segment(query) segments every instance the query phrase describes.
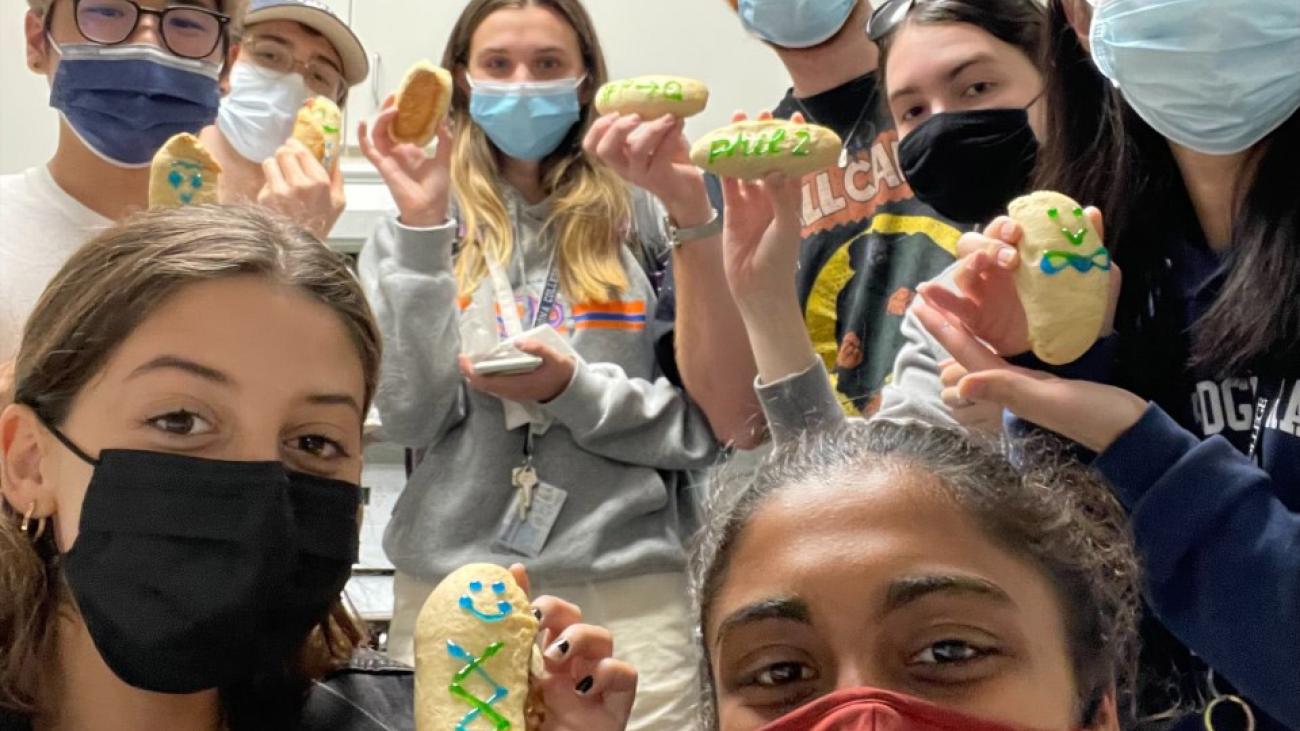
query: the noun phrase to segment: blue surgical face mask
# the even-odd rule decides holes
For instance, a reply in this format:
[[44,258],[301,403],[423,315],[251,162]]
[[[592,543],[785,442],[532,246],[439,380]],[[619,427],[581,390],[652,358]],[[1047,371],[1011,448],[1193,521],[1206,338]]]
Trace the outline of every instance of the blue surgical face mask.
[[220,66],[210,62],[180,58],[152,45],[103,46],[95,44],[67,44],[56,48],[61,56],[51,87],[50,106],[60,111],[69,126],[90,150],[113,165],[129,168],[146,167],[167,139],[181,132],[196,133],[215,119],[220,102],[219,81]]
[[292,134],[298,112],[307,100],[313,97],[302,76],[295,72],[280,72],[269,70],[250,62],[238,62],[232,68],[230,92],[222,99],[217,121],[218,127],[232,147],[244,158],[259,163],[273,156]]
[[585,78],[542,82],[509,83],[473,80],[466,78],[471,88],[470,116],[484,131],[496,147],[512,158],[530,161],[541,160],[555,150],[582,116],[577,90]]
[[1249,149],[1300,110],[1300,2],[1296,0],[1104,0],[1095,3],[1091,32],[1091,52],[1098,69],[1117,86],[1128,104],[1155,130],[1173,142],[1207,154],[1230,154]]
[[859,0],[739,0],[738,11],[743,25],[749,32],[777,46],[795,49],[809,48],[821,44],[835,36],[845,24],[855,8]]

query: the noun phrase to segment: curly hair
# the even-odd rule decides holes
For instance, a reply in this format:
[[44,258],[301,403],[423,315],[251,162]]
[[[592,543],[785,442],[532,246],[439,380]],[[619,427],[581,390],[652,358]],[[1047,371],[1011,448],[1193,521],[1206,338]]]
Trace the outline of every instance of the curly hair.
[[854,420],[781,446],[749,478],[723,478],[707,498],[703,526],[692,549],[690,575],[701,658],[701,729],[718,729],[715,695],[704,632],[739,537],[756,512],[774,495],[799,485],[836,483],[883,470],[905,470],[937,478],[954,502],[973,517],[992,541],[1035,564],[1052,584],[1065,610],[1064,624],[1077,687],[1077,709],[1085,724],[1093,719],[1105,694],[1114,688],[1122,717],[1131,716],[1139,613],[1140,571],[1124,512],[1100,477],[1062,455],[1055,445],[1045,442],[1020,446],[1013,456],[1007,446],[978,442],[960,431],[911,423]]

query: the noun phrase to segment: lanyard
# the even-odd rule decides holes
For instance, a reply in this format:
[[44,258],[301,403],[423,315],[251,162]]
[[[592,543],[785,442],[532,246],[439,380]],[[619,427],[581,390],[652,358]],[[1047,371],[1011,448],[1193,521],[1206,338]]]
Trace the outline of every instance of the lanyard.
[[1263,428],[1269,408],[1275,398],[1279,396],[1283,390],[1284,380],[1279,378],[1276,382],[1260,380],[1256,395],[1256,405],[1252,427],[1251,439],[1247,456],[1262,468],[1263,464],[1263,457],[1259,450]]

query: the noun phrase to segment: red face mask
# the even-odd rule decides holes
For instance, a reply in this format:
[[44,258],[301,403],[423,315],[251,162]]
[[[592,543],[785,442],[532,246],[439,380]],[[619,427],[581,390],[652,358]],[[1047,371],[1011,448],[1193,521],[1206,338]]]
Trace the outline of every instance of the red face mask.
[[850,688],[832,693],[802,707],[762,728],[761,731],[1025,731],[1020,727],[977,719],[918,699],[881,690],[866,688]]

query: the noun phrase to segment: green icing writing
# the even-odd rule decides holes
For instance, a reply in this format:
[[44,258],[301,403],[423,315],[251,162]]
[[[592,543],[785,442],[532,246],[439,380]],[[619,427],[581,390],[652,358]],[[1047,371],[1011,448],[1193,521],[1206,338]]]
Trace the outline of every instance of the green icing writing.
[[720,137],[710,143],[708,160],[711,163],[722,157],[775,157],[787,154],[794,156],[805,156],[811,153],[806,149],[811,140],[811,134],[802,130],[795,133],[795,144],[792,149],[787,150],[790,136],[785,128],[779,128],[772,132],[770,137],[765,133],[752,138],[743,132],[738,132],[732,137]]
[[[1081,246],[1086,238],[1087,232],[1086,224],[1084,224],[1084,210],[1080,207],[1075,207],[1073,214],[1079,223],[1085,225],[1081,225],[1078,229],[1073,230],[1064,226],[1060,229],[1061,234],[1068,241],[1075,246]],[[1060,222],[1060,211],[1056,208],[1049,208],[1047,212],[1048,217],[1055,221]]]

